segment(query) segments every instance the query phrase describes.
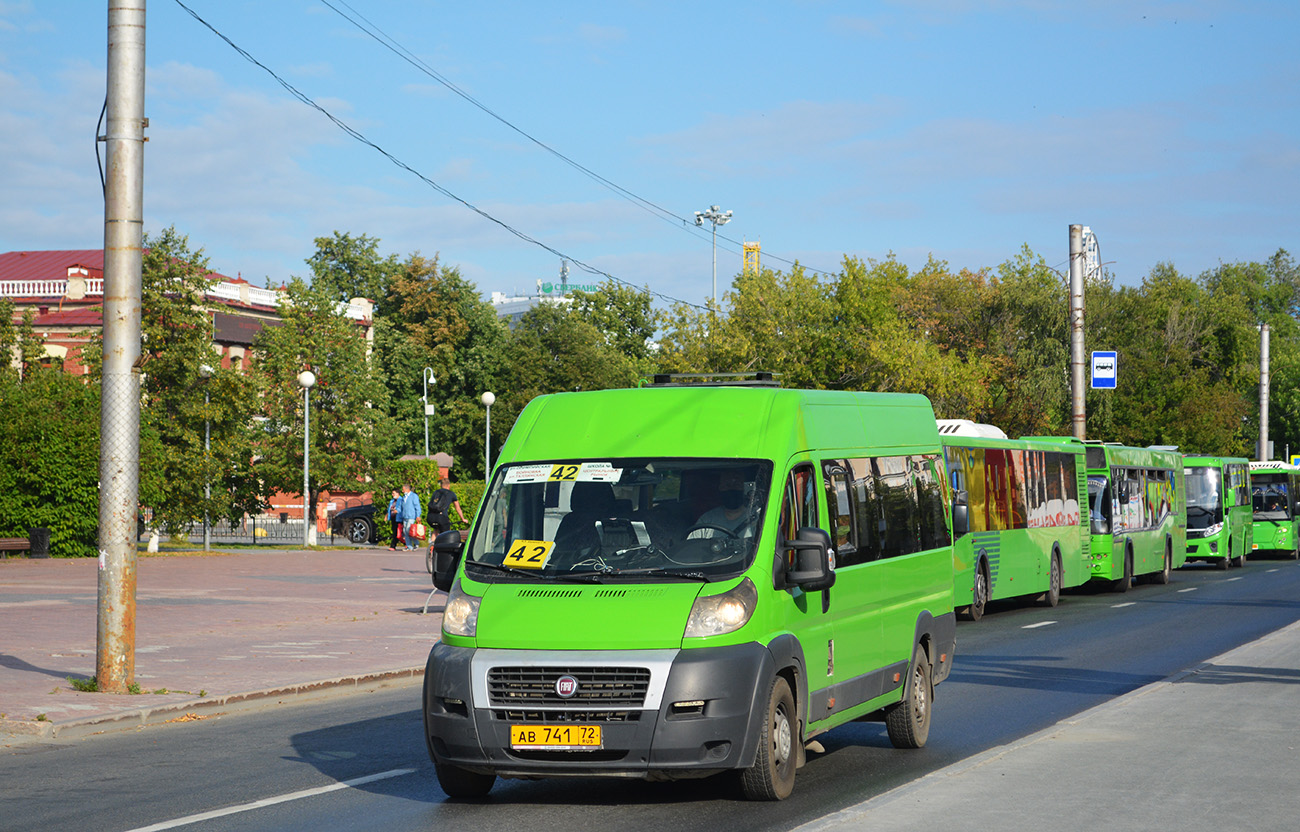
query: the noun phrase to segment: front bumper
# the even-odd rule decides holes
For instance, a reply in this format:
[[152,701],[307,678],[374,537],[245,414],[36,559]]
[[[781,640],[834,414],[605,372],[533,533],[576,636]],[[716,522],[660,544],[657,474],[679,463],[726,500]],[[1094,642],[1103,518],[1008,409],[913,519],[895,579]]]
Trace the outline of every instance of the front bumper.
[[[426,672],[424,709],[429,752],[435,761],[481,772],[514,777],[601,775],[670,779],[702,776],[752,765],[767,686],[776,669],[768,649],[758,643],[691,650],[609,651],[528,651],[461,648],[440,643],[432,650]],[[602,746],[588,750],[529,750],[511,748],[511,725],[600,725]],[[585,684],[583,678],[612,678],[618,674],[647,680],[639,689],[613,692],[599,683]],[[566,701],[550,694],[553,680],[564,674],[578,678],[580,694]],[[522,678],[535,681],[524,686],[501,680]]]

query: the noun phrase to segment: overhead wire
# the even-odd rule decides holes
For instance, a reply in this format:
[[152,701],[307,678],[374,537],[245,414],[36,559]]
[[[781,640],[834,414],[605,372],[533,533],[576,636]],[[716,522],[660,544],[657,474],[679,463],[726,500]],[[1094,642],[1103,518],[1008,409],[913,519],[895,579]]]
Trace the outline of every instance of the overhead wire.
[[[320,1],[349,23],[416,69],[434,80],[470,104],[537,146],[623,198],[674,226],[680,225],[690,232],[700,224],[694,219],[681,216],[643,197],[597,173],[527,132],[493,110],[438,72],[355,8],[345,0],[336,0],[338,6],[330,0]],[[732,244],[737,252],[743,251],[743,241],[738,241],[718,233],[719,238]],[[768,252],[766,257],[791,265],[796,263]],[[825,275],[830,273],[804,265],[807,270]],[[346,7],[355,17],[343,12],[338,5]],[[692,234],[701,238],[705,236]]]
[[398,167],[415,176],[437,192],[458,203],[517,237],[579,267],[591,274],[606,278],[613,282],[671,303],[679,303],[708,312],[709,307],[694,303],[641,286],[637,286],[610,273],[591,265],[529,235],[487,212],[447,189],[380,146],[299,90],[209,23],[181,0],[173,1],[198,22],[226,43],[245,59],[268,74],[292,96],[318,112],[355,140],[373,149]]

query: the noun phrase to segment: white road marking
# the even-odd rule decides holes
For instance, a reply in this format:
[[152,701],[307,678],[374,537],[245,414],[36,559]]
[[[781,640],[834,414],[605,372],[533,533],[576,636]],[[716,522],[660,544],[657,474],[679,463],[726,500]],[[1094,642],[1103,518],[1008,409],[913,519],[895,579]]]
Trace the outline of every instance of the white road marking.
[[1233,577],[1225,580],[1224,582],[1229,582],[1238,581],[1242,579],[1239,575],[1238,577]]
[[1033,624],[1026,625],[1021,629],[1033,629],[1052,625],[1058,623],[1055,621],[1044,621]]
[[1112,609],[1117,609],[1125,607],[1132,606],[1136,604],[1136,602],[1126,602],[1112,605]]
[[390,778],[412,773],[416,770],[407,768],[392,770],[329,785],[290,793],[216,810],[191,815],[135,829],[129,832],[158,832],[208,820],[245,812],[278,804],[314,796]]
[[1181,589],[1176,592],[1180,593],[1184,593],[1196,591],[1199,587],[1190,587],[1188,588]]

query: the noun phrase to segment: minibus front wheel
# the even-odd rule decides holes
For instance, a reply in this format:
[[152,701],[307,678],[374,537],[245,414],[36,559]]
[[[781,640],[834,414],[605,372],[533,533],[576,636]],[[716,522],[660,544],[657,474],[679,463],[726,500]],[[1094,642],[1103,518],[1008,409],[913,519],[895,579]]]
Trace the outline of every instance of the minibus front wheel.
[[917,644],[902,700],[885,710],[887,732],[892,745],[896,748],[922,748],[926,743],[930,726],[933,697],[932,669],[924,645]]
[[793,790],[797,764],[798,718],[794,700],[788,681],[782,676],[776,674],[770,688],[766,715],[760,735],[754,765],[741,773],[741,785],[744,796],[750,800],[780,800],[789,796]]

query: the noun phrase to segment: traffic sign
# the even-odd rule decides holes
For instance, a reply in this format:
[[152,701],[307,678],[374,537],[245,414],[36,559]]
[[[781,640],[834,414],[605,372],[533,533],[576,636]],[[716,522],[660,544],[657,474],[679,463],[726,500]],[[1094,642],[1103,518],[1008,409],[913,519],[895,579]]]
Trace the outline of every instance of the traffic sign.
[[1092,368],[1091,387],[1095,389],[1115,389],[1117,385],[1117,351],[1093,351],[1091,362]]

